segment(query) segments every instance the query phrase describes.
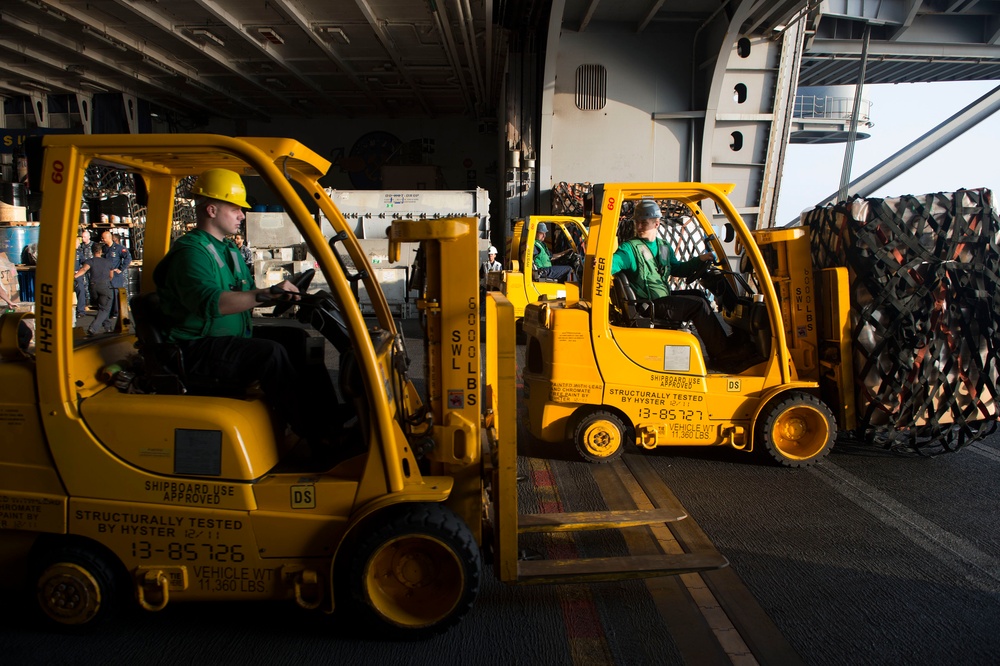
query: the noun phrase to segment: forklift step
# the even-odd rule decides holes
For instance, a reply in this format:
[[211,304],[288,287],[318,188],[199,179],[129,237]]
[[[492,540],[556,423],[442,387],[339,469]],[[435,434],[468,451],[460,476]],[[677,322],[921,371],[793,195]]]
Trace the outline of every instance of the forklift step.
[[517,583],[536,584],[621,580],[673,575],[721,569],[728,566],[728,560],[717,552],[702,553],[669,554],[557,560],[519,561]]
[[682,520],[688,516],[681,507],[646,510],[617,510],[557,513],[523,514],[518,517],[518,533],[565,532],[610,529],[659,524]]

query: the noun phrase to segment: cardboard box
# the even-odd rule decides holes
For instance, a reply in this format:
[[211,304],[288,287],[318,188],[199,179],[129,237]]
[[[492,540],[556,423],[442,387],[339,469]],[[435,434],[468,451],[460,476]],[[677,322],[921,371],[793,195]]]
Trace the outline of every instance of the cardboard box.
[[20,300],[19,288],[16,267],[7,257],[5,253],[0,253],[0,284],[12,301],[16,301]]
[[27,208],[23,206],[16,206],[0,201],[0,222],[4,222],[8,223],[13,222],[23,222],[27,220]]

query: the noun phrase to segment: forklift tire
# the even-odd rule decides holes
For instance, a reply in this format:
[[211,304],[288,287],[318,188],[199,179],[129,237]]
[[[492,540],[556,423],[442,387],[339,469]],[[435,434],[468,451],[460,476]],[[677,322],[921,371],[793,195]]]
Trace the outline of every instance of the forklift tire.
[[837,434],[837,426],[835,418],[828,406],[820,399],[810,394],[794,391],[783,395],[765,408],[757,422],[755,439],[760,451],[764,452],[774,461],[785,467],[801,467],[811,465],[827,455],[835,442]]
[[106,623],[115,612],[120,602],[118,580],[113,567],[99,552],[84,545],[74,543],[54,546],[42,552],[39,562],[33,569],[36,588],[35,596],[38,608],[49,621],[66,628],[94,627]]
[[436,635],[457,624],[473,606],[481,586],[481,561],[475,538],[464,522],[448,508],[438,504],[415,503],[400,506],[387,516],[379,517],[359,539],[351,567],[352,598],[368,628],[377,628],[376,636],[408,640]]
[[602,464],[611,462],[619,458],[623,452],[626,439],[626,428],[619,417],[609,411],[599,410],[588,413],[576,423],[573,433],[573,438],[578,452],[585,461]]

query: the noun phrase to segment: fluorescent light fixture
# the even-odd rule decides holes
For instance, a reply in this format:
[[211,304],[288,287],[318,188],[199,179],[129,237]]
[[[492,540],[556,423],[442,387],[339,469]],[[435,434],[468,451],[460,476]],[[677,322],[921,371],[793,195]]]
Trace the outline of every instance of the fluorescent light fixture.
[[284,40],[272,27],[260,27],[256,29],[260,35],[269,42],[276,44],[283,44]]
[[29,6],[37,9],[46,13],[53,18],[60,21],[67,21],[67,17],[63,14],[36,0],[21,0],[22,3]]
[[31,81],[21,81],[20,85],[27,88],[33,89],[44,92],[51,92],[51,88],[47,86]]
[[172,75],[176,75],[177,71],[169,66],[163,63],[158,60],[151,57],[147,57],[143,59],[146,63],[162,71],[167,74]]
[[209,30],[201,28],[191,29],[191,33],[196,37],[202,38],[204,40],[213,42],[221,47],[225,47],[225,42],[219,37]]
[[99,40],[115,48],[124,52],[128,51],[125,45],[101,32],[85,24],[82,28],[83,32],[90,35]]
[[338,26],[322,25],[315,28],[320,35],[330,41],[335,40],[342,42],[344,44],[350,44],[350,40],[342,28]]

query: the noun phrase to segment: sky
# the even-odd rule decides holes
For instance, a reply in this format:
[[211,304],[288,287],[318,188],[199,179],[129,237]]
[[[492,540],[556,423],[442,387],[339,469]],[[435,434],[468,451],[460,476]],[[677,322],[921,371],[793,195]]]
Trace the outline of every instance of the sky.
[[[863,98],[871,101],[871,119],[875,126],[865,130],[872,136],[856,143],[850,178],[855,179],[952,115],[999,85],[998,81],[882,84],[866,86]],[[935,152],[870,195],[876,197],[888,197],[983,187],[1000,191],[1000,111]],[[776,226],[783,226],[839,188],[846,143],[826,145],[788,145],[779,194]]]

